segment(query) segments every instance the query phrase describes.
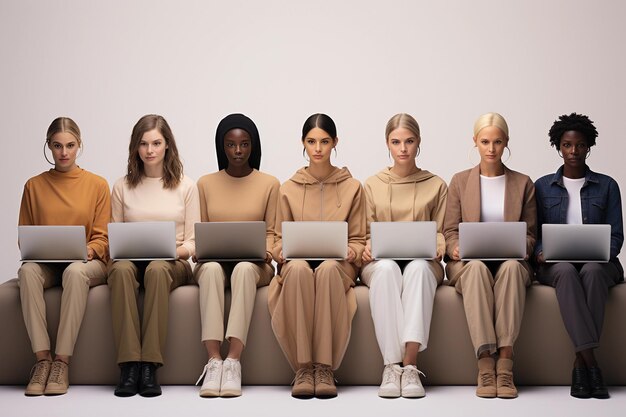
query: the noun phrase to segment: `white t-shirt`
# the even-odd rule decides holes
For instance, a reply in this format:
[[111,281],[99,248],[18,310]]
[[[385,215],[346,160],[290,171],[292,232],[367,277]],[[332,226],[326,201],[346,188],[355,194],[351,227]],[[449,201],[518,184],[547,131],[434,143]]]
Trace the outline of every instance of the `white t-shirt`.
[[570,179],[572,178],[563,177],[564,184],[569,196],[569,204],[567,210],[567,215],[566,220],[568,224],[582,224],[582,207],[581,203],[580,192],[584,184],[586,178]]
[[480,220],[484,222],[500,222],[504,221],[504,208],[505,186],[505,175],[493,177],[488,177],[481,175],[480,178],[480,183],[481,213]]

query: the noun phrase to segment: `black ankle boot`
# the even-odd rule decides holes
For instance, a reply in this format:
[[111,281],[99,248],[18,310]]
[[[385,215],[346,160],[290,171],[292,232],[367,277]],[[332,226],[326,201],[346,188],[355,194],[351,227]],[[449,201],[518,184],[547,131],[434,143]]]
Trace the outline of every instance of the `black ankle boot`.
[[120,364],[120,380],[114,391],[115,396],[122,397],[128,397],[136,395],[138,392],[140,369],[139,362],[126,362]]
[[570,395],[577,398],[591,398],[591,392],[588,373],[587,368],[583,367],[575,367],[572,371],[572,381],[571,386]]
[[139,395],[146,397],[152,397],[161,395],[162,391],[157,379],[156,373],[158,366],[157,364],[149,362],[141,362],[141,376],[139,382]]

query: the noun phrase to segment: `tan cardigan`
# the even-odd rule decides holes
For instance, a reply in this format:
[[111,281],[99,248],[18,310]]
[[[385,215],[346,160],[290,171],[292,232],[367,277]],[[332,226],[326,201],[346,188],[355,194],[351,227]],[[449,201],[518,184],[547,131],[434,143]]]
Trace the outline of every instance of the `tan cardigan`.
[[[446,249],[447,257],[451,256],[454,250],[458,245],[460,222],[480,222],[480,172],[479,165],[475,167],[455,174],[450,182],[443,229],[446,243]],[[536,237],[537,218],[536,214],[535,191],[533,183],[528,176],[504,167],[505,183],[504,221],[523,221],[527,223],[527,254],[532,255]],[[454,282],[455,274],[450,272],[457,270],[456,266],[464,264],[460,261],[454,261],[446,258],[447,263],[448,279]],[[530,272],[531,268],[526,261],[524,265]]]

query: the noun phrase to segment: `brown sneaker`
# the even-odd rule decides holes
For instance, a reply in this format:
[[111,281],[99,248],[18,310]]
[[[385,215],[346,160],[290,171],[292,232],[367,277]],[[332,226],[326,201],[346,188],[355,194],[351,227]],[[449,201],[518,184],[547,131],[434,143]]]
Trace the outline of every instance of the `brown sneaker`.
[[497,362],[497,367],[496,371],[497,377],[497,397],[502,398],[516,398],[518,395],[518,391],[514,384],[513,379],[513,374],[512,370],[513,366],[513,361],[510,359],[499,359]]
[[31,374],[29,383],[26,388],[25,395],[28,396],[38,396],[43,395],[50,372],[52,361],[45,359],[39,361],[35,364],[31,370]]
[[315,396],[318,398],[332,398],[337,396],[337,389],[335,383],[334,376],[330,366],[321,364],[316,364],[315,367],[314,377],[315,385]]
[[496,383],[495,360],[489,357],[487,358],[478,359],[478,373],[476,395],[483,398],[495,398],[497,393]]
[[52,364],[47,384],[44,391],[44,395],[58,395],[65,394],[68,390],[69,385],[68,366],[65,362],[59,360],[55,360]]
[[301,368],[297,370],[294,380],[292,390],[292,396],[296,398],[305,399],[313,397],[315,393],[314,376],[314,372],[313,368]]

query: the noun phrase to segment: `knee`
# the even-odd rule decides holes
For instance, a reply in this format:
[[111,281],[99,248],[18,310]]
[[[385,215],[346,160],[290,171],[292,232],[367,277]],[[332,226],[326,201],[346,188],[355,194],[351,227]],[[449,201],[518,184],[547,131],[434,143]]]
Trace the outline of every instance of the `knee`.
[[225,278],[222,266],[216,262],[208,262],[198,266],[196,273],[196,279],[199,285],[210,284],[208,283],[222,282],[223,284]]
[[370,288],[390,287],[395,286],[399,287],[401,285],[402,277],[402,271],[395,261],[388,259],[376,261],[373,267],[370,284]]
[[286,263],[282,268],[281,275],[284,279],[283,285],[290,285],[287,283],[293,283],[297,281],[305,282],[306,281],[313,281],[313,272],[308,262],[301,260],[293,260]]
[[87,264],[80,262],[74,262],[69,265],[64,271],[62,275],[62,284],[64,288],[74,285],[83,285],[89,286],[89,278],[85,270]]
[[465,266],[466,271],[463,275],[463,280],[466,282],[486,282],[490,279],[491,273],[487,266],[483,262],[479,260],[473,260],[468,262]]
[[603,268],[601,264],[597,263],[585,263],[581,268],[580,272],[580,276],[584,279],[588,277],[592,278],[593,277],[597,277],[601,276],[603,272]]
[[110,287],[122,286],[136,283],[136,270],[134,264],[130,261],[116,261],[111,263],[108,269],[107,276],[107,282]]
[[231,285],[243,284],[250,285],[256,285],[258,278],[258,273],[256,272],[254,264],[247,262],[239,262],[233,269],[231,276]]
[[35,284],[43,285],[42,281],[39,276],[41,267],[35,263],[29,262],[21,265],[18,271],[18,285],[21,287],[26,287]]
[[149,263],[145,271],[145,275],[159,275],[166,274],[169,270],[169,265],[168,261],[160,260],[154,260]]
[[338,261],[334,260],[324,260],[316,269],[316,273],[322,273],[319,275],[336,275],[341,269],[341,267]]

